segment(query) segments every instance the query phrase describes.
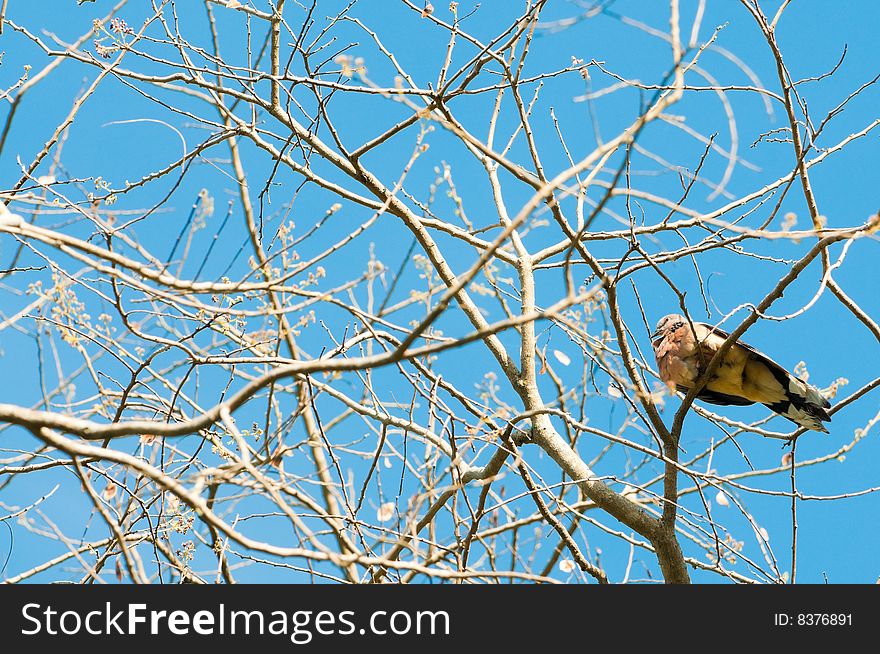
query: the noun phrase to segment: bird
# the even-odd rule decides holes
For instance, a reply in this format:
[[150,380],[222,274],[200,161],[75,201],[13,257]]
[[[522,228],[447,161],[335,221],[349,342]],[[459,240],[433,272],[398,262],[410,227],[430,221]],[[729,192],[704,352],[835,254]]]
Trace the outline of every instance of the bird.
[[[816,388],[798,378],[764,354],[742,341],[736,341],[728,349],[709,380],[695,397],[710,404],[743,406],[760,403],[779,415],[806,429],[829,433],[823,422],[832,420],[828,412],[832,405]],[[669,314],[660,319],[651,338],[661,380],[672,390],[687,394],[701,377],[711,359],[730,335],[709,323],[693,322],[679,314]]]

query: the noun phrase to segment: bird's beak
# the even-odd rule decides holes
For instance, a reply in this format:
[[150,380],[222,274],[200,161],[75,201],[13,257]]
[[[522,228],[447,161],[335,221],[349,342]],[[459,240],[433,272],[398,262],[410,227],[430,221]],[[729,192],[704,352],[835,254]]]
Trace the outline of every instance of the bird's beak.
[[650,337],[652,341],[656,339],[660,336],[660,330],[658,329],[650,335]]

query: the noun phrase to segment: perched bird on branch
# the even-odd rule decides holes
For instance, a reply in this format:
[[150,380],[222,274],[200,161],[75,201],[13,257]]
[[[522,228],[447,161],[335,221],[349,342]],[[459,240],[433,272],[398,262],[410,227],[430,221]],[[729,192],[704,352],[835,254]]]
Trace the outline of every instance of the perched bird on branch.
[[[822,422],[832,420],[827,411],[831,405],[817,389],[796,377],[765,355],[741,341],[736,341],[727,350],[709,380],[696,396],[699,400],[718,405],[747,405],[761,403],[776,413],[805,428],[828,433]],[[730,334],[705,323],[690,322],[683,315],[671,314],[661,318],[651,339],[661,379],[671,389],[686,393],[695,386],[711,360]]]

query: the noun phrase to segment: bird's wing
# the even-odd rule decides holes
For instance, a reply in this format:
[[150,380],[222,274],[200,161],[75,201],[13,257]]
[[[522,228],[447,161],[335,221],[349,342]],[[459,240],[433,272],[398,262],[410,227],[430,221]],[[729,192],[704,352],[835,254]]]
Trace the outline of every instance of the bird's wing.
[[[787,388],[790,374],[784,367],[774,361],[768,356],[755,348],[738,339],[731,348],[738,347],[748,352],[753,360],[757,360],[764,365],[784,388]],[[711,345],[715,345],[712,354],[720,347],[723,341],[729,338],[730,334],[716,327],[703,323],[696,323],[710,332],[718,336],[723,340]]]
[[[738,354],[745,355],[746,360],[742,369],[741,382],[747,395],[756,393],[761,396],[754,396],[753,400],[765,403],[772,403],[779,400],[778,393],[785,395],[793,392],[806,398],[808,384],[797,378],[767,355],[738,339],[730,349],[717,374],[722,375],[724,365],[729,357],[736,359]],[[701,327],[707,329],[711,335],[723,340],[710,343],[710,348],[717,351],[722,342],[729,337],[729,333],[705,323],[699,323]]]
[[[784,368],[764,354],[747,344],[737,341],[728,352],[734,352],[733,359],[737,359],[736,352],[746,353],[747,357],[743,364],[736,395],[742,395],[762,404],[798,424],[813,429],[827,432],[821,421],[830,421],[831,417],[827,412],[831,404],[817,389],[790,373]],[[725,339],[730,335],[723,331],[701,323],[701,326],[709,330],[710,341],[720,338]],[[719,370],[722,377],[729,357],[726,357]],[[721,343],[711,342],[708,349],[717,349]],[[713,387],[717,385],[713,380]]]

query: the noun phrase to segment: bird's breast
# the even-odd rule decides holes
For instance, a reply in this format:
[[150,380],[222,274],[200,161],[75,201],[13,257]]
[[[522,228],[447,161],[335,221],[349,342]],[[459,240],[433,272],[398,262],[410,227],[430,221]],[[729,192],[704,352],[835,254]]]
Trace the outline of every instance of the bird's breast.
[[696,379],[698,371],[695,359],[691,356],[682,356],[681,352],[667,351],[657,357],[658,367],[661,379],[665,384],[671,388],[678,386],[690,387]]

